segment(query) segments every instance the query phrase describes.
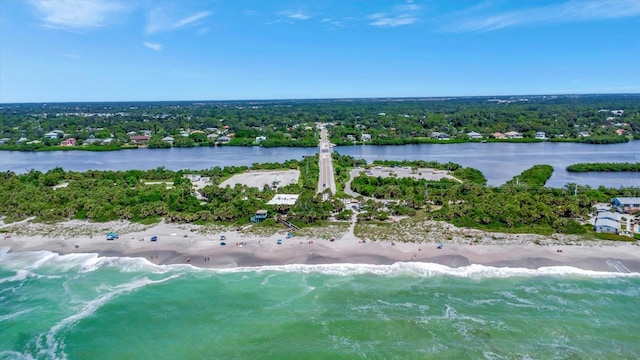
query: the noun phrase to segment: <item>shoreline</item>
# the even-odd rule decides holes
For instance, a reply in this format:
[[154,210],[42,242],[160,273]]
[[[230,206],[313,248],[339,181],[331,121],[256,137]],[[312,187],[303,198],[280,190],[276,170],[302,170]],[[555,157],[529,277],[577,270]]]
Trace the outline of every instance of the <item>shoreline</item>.
[[[476,264],[500,268],[520,268],[535,269],[552,266],[568,266],[590,271],[640,273],[640,247],[634,243],[591,241],[577,244],[573,241],[537,244],[519,234],[500,234],[501,239],[496,240],[476,232],[474,238],[482,241],[474,244],[473,239],[456,237],[450,240],[432,233],[421,242],[364,241],[356,237],[348,230],[336,235],[335,241],[306,236],[294,235],[288,239],[286,230],[264,235],[250,234],[226,228],[209,228],[190,224],[160,223],[153,225],[142,225],[119,221],[107,223],[95,223],[74,220],[52,225],[31,223],[11,224],[1,226],[12,233],[10,238],[3,238],[7,233],[0,235],[0,247],[9,248],[11,252],[46,250],[60,254],[95,253],[100,257],[120,257],[143,258],[156,265],[185,264],[205,268],[226,268],[268,266],[299,264],[357,264],[388,265],[400,262],[433,263],[455,268]],[[106,241],[106,233],[111,231],[118,233],[120,238]],[[438,250],[438,238],[442,239],[444,247]],[[226,236],[225,246],[221,245],[220,236]],[[158,241],[149,241],[152,235],[158,236]]]

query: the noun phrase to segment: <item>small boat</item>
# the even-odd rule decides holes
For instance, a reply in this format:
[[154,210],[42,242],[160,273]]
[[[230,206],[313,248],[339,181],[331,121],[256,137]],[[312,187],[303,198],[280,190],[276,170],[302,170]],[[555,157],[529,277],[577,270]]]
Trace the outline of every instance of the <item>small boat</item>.
[[281,245],[282,243],[282,239],[278,239],[277,242],[278,245]]

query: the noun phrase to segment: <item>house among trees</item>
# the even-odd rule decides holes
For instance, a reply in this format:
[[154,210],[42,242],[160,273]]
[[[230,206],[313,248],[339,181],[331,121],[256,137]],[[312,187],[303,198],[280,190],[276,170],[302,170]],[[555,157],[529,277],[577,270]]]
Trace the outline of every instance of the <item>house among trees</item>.
[[504,136],[508,139],[519,139],[523,138],[523,134],[515,131],[511,131],[504,134]]
[[546,138],[546,133],[542,131],[539,131],[535,133],[535,138],[538,139],[546,139],[547,137]]
[[98,145],[102,143],[101,139],[96,139],[94,135],[90,135],[89,138],[88,138],[83,141],[83,145],[93,145],[98,144]]
[[440,132],[432,132],[431,136],[436,139],[439,140],[450,140],[450,136],[448,134]]
[[598,217],[595,222],[594,230],[599,233],[606,233],[619,234],[620,230],[620,222],[607,218],[602,218]]
[[596,232],[603,233],[601,232],[608,233],[619,234],[621,229],[620,220],[620,214],[608,211],[598,212],[596,219],[594,229]]
[[361,136],[361,141],[371,141],[371,135],[369,134],[363,133]]
[[163,141],[172,145],[173,145],[174,139],[173,137],[169,136],[162,138],[162,142]]
[[74,138],[68,138],[61,142],[60,146],[76,146],[76,139]]
[[230,137],[226,136],[222,136],[218,138],[217,137],[217,142],[225,144],[230,142],[231,141]]
[[55,130],[45,134],[44,137],[48,139],[57,139],[63,135],[63,132],[58,130]]
[[251,217],[250,221],[253,223],[259,223],[267,219],[268,215],[268,211],[266,210],[260,209],[262,210],[257,210],[254,216]]
[[483,138],[482,134],[473,131],[466,134],[470,139],[481,139]]
[[496,139],[505,139],[505,134],[504,134],[500,132],[495,132],[491,135]]
[[131,135],[130,137],[130,141],[134,144],[146,144],[149,142],[150,136],[148,135]]
[[615,209],[619,212],[624,213],[636,213],[640,212],[640,197],[618,197],[612,199],[612,204]]
[[591,134],[587,131],[582,131],[578,133],[578,136],[583,137],[589,137],[590,135]]

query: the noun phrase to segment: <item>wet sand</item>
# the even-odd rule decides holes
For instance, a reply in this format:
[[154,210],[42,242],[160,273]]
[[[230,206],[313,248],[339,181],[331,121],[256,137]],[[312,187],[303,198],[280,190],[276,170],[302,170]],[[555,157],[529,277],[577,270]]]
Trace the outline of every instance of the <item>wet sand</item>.
[[[522,236],[474,244],[471,239],[444,241],[444,248],[438,249],[435,241],[405,243],[384,241],[364,242],[348,232],[337,236],[335,241],[297,236],[287,239],[285,229],[272,235],[253,235],[231,230],[209,230],[193,225],[162,223],[150,226],[117,222],[99,224],[77,221],[69,221],[64,223],[49,225],[26,223],[4,228],[12,233],[10,238],[3,238],[5,234],[0,234],[0,246],[16,251],[46,250],[62,254],[75,253],[97,253],[101,256],[140,257],[157,264],[188,264],[201,267],[221,268],[271,265],[352,263],[365,264],[392,264],[398,262],[422,262],[442,264],[451,267],[462,267],[475,264],[497,267],[510,267],[534,269],[551,266],[569,266],[587,270],[617,272],[640,272],[640,247],[635,243],[593,241],[574,245],[538,245],[522,240]],[[118,239],[106,240],[107,229],[111,229],[120,235]],[[220,238],[223,234],[226,238],[225,245],[221,245]],[[149,241],[152,235],[158,236],[158,242]],[[282,244],[277,244],[277,239],[282,239]]]

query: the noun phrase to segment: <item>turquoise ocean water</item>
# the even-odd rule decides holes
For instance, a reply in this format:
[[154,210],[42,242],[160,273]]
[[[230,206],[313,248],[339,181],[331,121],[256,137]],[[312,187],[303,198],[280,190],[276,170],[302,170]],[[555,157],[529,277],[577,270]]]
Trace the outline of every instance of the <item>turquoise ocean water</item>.
[[300,265],[222,270],[199,269],[186,265],[156,266],[143,259],[100,258],[93,254],[60,255],[46,251],[9,253],[7,249],[0,249],[0,359],[388,359],[636,359],[640,358],[640,274],[598,273],[563,267],[553,267],[534,270],[472,266],[454,269],[435,264],[399,263],[392,265]]

